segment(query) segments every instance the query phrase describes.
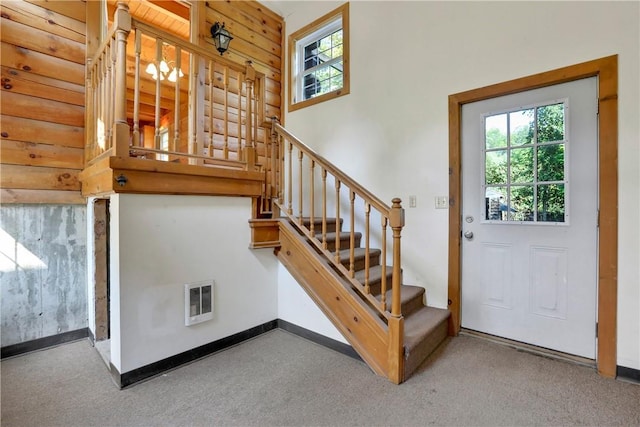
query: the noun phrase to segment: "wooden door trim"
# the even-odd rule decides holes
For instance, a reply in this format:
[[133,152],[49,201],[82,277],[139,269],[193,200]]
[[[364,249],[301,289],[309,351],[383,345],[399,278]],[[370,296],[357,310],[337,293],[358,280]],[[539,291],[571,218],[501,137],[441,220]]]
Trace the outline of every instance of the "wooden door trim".
[[461,294],[461,154],[461,123],[462,105],[469,103],[554,85],[590,77],[598,77],[598,85],[599,207],[598,272],[597,355],[597,369],[600,374],[607,377],[615,377],[617,358],[617,284],[618,246],[618,164],[618,56],[614,55],[587,62],[455,94],[449,95],[449,186],[450,190],[448,292],[448,305],[452,313],[449,332],[456,336],[460,329],[461,312],[460,308]]

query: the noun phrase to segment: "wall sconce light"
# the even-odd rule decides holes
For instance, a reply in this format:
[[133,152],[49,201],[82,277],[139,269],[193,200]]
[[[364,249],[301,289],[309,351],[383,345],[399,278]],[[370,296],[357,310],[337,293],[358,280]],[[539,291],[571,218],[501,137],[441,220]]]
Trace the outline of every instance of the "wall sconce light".
[[225,24],[217,22],[211,27],[211,34],[216,48],[221,56],[228,49],[230,41],[234,38],[230,34],[225,28]]

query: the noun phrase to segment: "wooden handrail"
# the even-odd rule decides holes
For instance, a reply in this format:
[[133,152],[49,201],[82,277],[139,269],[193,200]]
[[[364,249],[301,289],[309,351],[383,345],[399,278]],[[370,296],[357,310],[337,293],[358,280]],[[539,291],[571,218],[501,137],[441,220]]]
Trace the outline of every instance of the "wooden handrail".
[[274,121],[274,130],[288,140],[292,142],[304,152],[306,156],[320,165],[333,175],[337,177],[340,181],[370,203],[376,210],[390,214],[391,208],[368,190],[351,178],[345,173],[322,156],[316,153],[299,139],[276,121]]

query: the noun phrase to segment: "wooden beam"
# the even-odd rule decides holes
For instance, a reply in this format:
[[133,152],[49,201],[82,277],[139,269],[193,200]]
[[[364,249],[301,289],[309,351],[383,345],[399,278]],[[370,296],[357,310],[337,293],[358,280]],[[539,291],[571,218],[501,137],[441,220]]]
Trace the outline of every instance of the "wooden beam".
[[99,199],[94,201],[93,206],[94,219],[93,230],[94,246],[93,258],[95,262],[94,273],[94,290],[95,326],[94,336],[96,341],[101,341],[109,338],[109,285],[108,276],[109,266],[108,262],[109,246],[109,235],[108,231],[109,223],[109,199]]
[[76,148],[64,147],[3,139],[0,148],[0,153],[3,165],[10,164],[29,166],[57,167],[81,170],[84,162],[84,150],[80,148]]
[[65,204],[84,205],[86,200],[78,191],[37,190],[25,189],[0,189],[0,198],[3,204]]
[[36,190],[40,189],[51,190],[80,191],[81,187],[80,182],[78,178],[79,170],[47,167],[35,167],[29,166],[4,164],[0,170],[0,188],[13,189],[32,189]]
[[84,148],[84,128],[43,121],[5,115],[1,115],[2,125],[2,141],[7,140],[44,144],[55,145],[63,147]]
[[83,23],[86,21],[85,2],[80,0],[72,1],[62,1],[40,0],[25,0],[28,2],[67,17],[72,18]]

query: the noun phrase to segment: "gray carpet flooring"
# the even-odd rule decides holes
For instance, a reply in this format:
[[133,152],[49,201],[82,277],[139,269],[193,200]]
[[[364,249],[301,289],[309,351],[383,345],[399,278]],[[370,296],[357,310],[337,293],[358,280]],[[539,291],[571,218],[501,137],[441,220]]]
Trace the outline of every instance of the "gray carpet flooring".
[[280,330],[275,330],[237,346],[205,358],[124,390],[117,390],[97,351],[82,341],[5,360],[1,364],[1,398],[2,426],[204,426],[216,425],[307,426],[344,425],[395,426],[458,425],[462,426],[551,425],[640,426],[640,386],[599,377],[593,369],[534,355],[470,336],[462,336],[448,340],[422,365],[414,376],[399,387],[375,375],[363,363]]

